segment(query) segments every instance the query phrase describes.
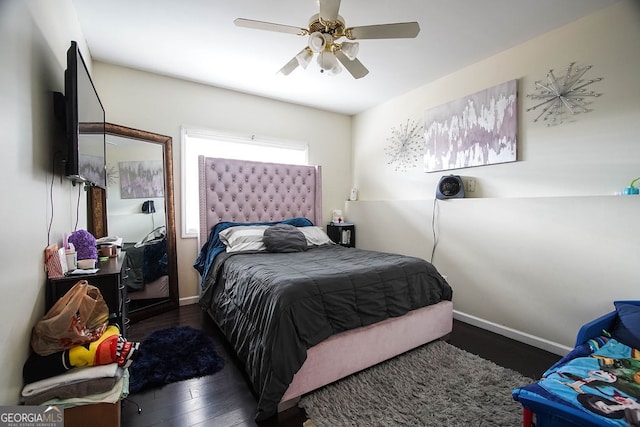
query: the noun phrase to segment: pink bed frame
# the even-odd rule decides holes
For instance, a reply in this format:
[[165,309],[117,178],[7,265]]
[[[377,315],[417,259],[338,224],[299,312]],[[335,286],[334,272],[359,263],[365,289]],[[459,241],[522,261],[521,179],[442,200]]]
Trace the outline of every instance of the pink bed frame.
[[[206,242],[209,232],[214,225],[223,221],[246,222],[268,222],[297,217],[306,217],[316,225],[322,225],[321,182],[321,166],[306,166],[242,161],[199,156],[200,217],[199,248]],[[338,334],[307,350],[307,358],[282,398],[279,409],[284,410],[304,394],[424,344],[445,336],[452,331],[453,307],[451,301],[444,301],[436,304],[412,311],[401,317],[388,319],[379,323]]]

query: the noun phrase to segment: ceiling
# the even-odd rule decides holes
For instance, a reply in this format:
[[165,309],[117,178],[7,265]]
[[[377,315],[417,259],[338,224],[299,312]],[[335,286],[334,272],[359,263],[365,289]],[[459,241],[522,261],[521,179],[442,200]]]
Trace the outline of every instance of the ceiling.
[[347,27],[400,22],[417,21],[422,29],[416,39],[360,40],[358,59],[371,71],[364,78],[356,80],[346,70],[335,76],[321,74],[314,59],[306,70],[299,67],[287,76],[276,73],[306,45],[307,37],[236,27],[233,22],[238,17],[306,28],[310,17],[318,11],[317,0],[72,0],[93,60],[105,62],[344,114],[353,115],[469,65],[613,4],[619,0],[401,0],[392,3],[387,0],[343,0],[339,11]]

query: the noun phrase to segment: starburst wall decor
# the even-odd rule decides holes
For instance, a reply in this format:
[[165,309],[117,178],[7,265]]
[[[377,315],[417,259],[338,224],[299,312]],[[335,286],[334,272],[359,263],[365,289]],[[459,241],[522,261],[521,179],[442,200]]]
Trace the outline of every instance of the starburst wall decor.
[[418,124],[411,120],[407,120],[407,122],[391,130],[392,136],[386,139],[389,143],[384,149],[385,153],[391,158],[388,163],[395,166],[395,170],[405,172],[410,168],[415,167],[423,156],[423,126]]
[[591,66],[576,67],[574,63],[570,63],[564,76],[556,77],[552,69],[548,71],[546,84],[540,81],[534,81],[535,93],[525,95],[531,99],[538,101],[542,101],[526,110],[527,112],[542,108],[542,110],[534,120],[534,122],[538,122],[542,118],[543,121],[547,121],[547,126],[557,125],[563,123],[563,117],[566,111],[573,115],[584,113],[591,111],[586,107],[589,103],[585,101],[584,97],[599,97],[601,94],[595,92],[587,89],[587,87],[594,83],[602,80],[602,78],[596,78],[589,80],[582,79],[585,73],[593,67]]

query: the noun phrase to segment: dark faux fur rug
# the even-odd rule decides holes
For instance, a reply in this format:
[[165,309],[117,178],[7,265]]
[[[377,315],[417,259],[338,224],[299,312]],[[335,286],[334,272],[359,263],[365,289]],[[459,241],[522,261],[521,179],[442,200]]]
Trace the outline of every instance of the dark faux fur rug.
[[325,387],[302,398],[298,405],[304,408],[311,419],[305,426],[421,426],[454,427],[461,426],[512,427],[522,425],[520,405],[511,399],[511,389],[533,382],[533,380],[442,341],[435,341]]
[[156,387],[183,380],[212,374],[221,370],[224,366],[224,360],[217,354],[215,344],[212,339],[199,330],[186,326],[165,329],[154,332],[146,339],[141,344],[137,358],[129,368],[130,379],[129,390],[131,394],[136,393],[148,388]]

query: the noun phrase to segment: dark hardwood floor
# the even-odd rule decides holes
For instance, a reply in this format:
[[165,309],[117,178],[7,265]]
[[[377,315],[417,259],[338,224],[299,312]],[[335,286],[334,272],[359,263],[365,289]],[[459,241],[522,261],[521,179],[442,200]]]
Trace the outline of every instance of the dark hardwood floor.
[[[281,413],[269,421],[257,424],[254,420],[256,401],[242,369],[212,320],[196,304],[181,307],[170,312],[146,319],[130,326],[127,338],[132,341],[143,341],[151,332],[174,326],[187,325],[204,331],[218,343],[218,351],[225,360],[225,368],[214,375],[171,384],[163,387],[129,396],[122,404],[122,425],[126,427],[159,426],[214,426],[231,427],[235,426],[286,427],[302,426],[307,417],[303,410],[295,407]],[[532,378],[537,378],[552,364],[559,360],[559,356],[455,320],[449,342],[458,347],[492,361],[499,365],[510,368]],[[138,404],[142,411],[138,414]]]

